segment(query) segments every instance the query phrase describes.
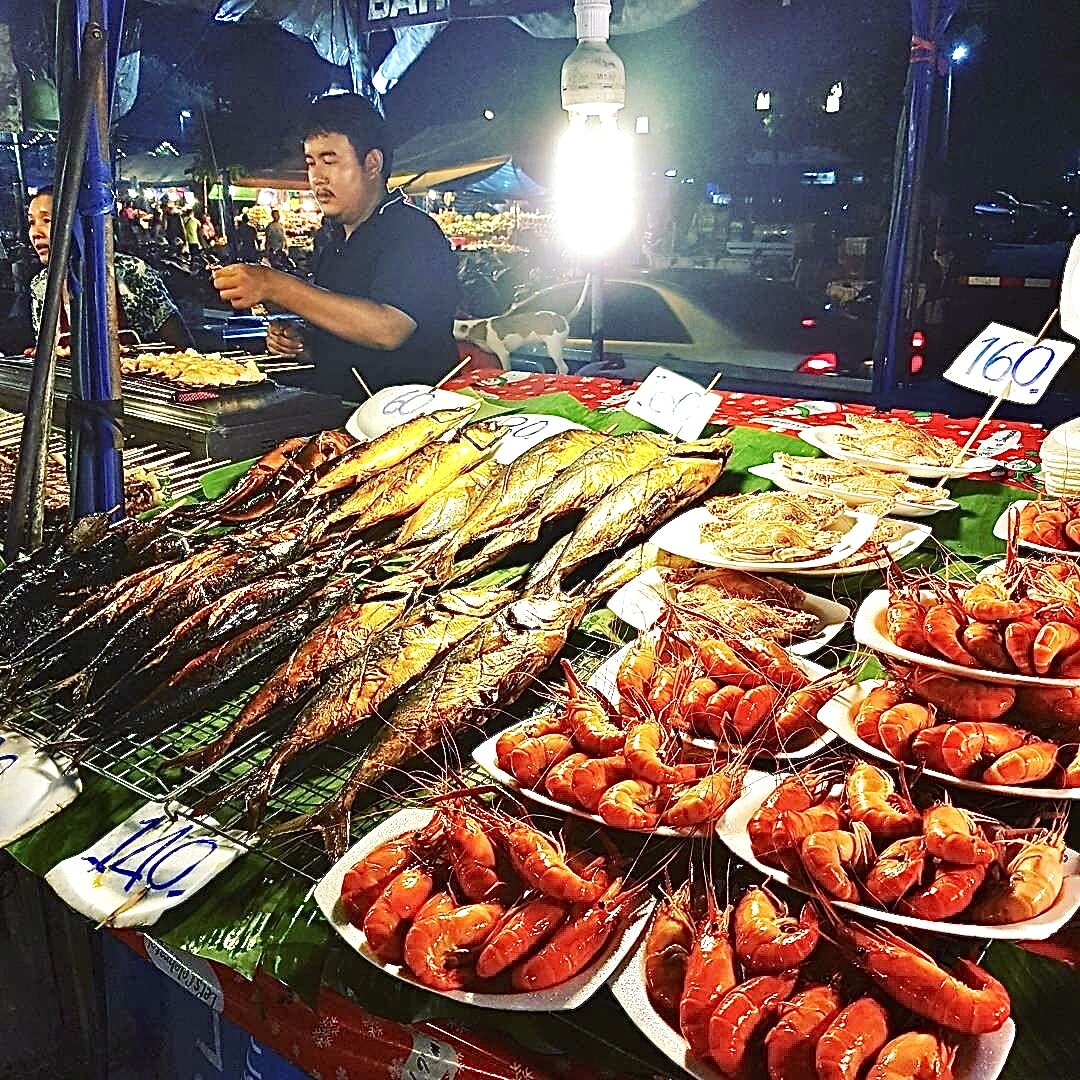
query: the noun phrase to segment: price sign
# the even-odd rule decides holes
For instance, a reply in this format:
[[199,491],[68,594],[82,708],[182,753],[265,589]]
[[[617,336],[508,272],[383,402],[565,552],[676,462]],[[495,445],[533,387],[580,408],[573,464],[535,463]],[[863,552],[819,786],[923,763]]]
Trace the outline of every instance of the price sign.
[[413,1036],[413,1043],[409,1056],[401,1065],[399,1075],[402,1080],[454,1080],[458,1073],[460,1064],[456,1050],[450,1044],[417,1030]]
[[357,409],[346,425],[348,431],[356,437],[363,439],[375,438],[415,417],[445,409],[458,408],[468,405],[478,406],[477,399],[423,384],[407,384],[385,388],[377,392]]
[[506,433],[501,440],[495,454],[495,460],[502,465],[509,465],[528,450],[539,443],[555,435],[568,430],[586,430],[583,426],[558,416],[544,415],[512,414],[492,418],[491,422],[499,424],[506,429]]
[[223,1012],[224,996],[220,982],[211,964],[206,960],[165,944],[158,942],[148,935],[144,935],[143,944],[148,958],[155,967],[201,1002],[217,1013]]
[[160,804],[149,802],[86,850],[59,863],[46,876],[46,880],[67,904],[92,920],[120,927],[149,926],[163,914],[201,889],[229,865],[243,851],[238,845],[190,820],[171,818]]
[[1019,404],[1034,404],[1042,398],[1053,379],[1075,349],[1073,344],[1046,338],[1036,344],[1036,336],[996,323],[992,323],[962,351],[944,373],[945,379],[969,389],[997,398],[1012,380],[1004,399]]
[[645,379],[625,406],[626,411],[683,440],[696,439],[713,415],[720,398],[691,380],[658,366]]
[[0,731],[0,846],[10,843],[37,827],[71,803],[81,791],[81,782],[76,771],[65,768],[66,762],[59,763],[52,758],[39,752],[27,738],[15,733]]

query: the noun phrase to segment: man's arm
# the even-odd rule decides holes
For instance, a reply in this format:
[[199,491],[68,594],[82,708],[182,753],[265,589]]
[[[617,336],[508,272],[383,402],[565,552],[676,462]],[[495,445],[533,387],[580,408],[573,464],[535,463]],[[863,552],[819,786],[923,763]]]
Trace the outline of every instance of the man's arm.
[[361,298],[335,293],[266,267],[233,264],[215,272],[214,283],[222,297],[238,309],[246,309],[257,303],[269,302],[300,316],[312,324],[341,338],[367,348],[390,351],[400,348],[417,328],[414,320],[395,307]]

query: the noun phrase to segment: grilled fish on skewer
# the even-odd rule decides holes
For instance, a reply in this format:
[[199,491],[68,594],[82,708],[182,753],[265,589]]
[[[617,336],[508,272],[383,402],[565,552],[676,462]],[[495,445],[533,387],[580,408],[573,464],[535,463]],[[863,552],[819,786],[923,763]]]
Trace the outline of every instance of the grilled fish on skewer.
[[308,499],[316,499],[333,492],[353,487],[404,460],[418,450],[465,423],[482,404],[478,402],[460,408],[444,410],[413,418],[369,442],[359,443],[344,453],[316,481],[305,494]]
[[444,592],[387,633],[371,639],[367,647],[341,669],[305,707],[273,753],[264,763],[250,772],[228,790],[229,798],[245,792],[248,817],[253,826],[260,817],[280,770],[291,758],[332,738],[352,730],[371,717],[394,694],[425,673],[431,665],[475,631],[517,595],[513,591],[464,589]]
[[347,847],[352,806],[360,792],[393,770],[406,759],[424,751],[469,724],[481,724],[498,709],[512,703],[523,693],[534,677],[551,663],[586,610],[586,598],[562,596],[525,596],[508,605],[480,627],[404,694],[344,787],[322,808],[270,830],[274,836],[312,828],[319,831],[331,856],[337,858]]
[[224,755],[242,735],[262,726],[274,712],[283,710],[306,697],[319,683],[364,649],[368,641],[399,619],[415,597],[415,588],[381,585],[367,589],[355,602],[347,604],[316,627],[273,672],[221,735],[210,743],[192,750],[164,764],[162,770],[207,767]]
[[342,520],[351,519],[350,530],[358,532],[386,520],[406,515],[418,509],[429,497],[434,496],[464,472],[491,455],[505,432],[501,426],[489,423],[472,424],[456,433],[450,440],[429,443],[396,465],[387,468],[355,490],[343,504],[327,518],[327,525],[331,526]]

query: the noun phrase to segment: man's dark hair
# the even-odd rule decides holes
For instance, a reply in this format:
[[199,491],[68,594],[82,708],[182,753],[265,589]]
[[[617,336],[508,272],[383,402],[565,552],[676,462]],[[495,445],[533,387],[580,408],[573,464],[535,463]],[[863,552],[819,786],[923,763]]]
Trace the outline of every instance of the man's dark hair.
[[54,193],[52,185],[46,185],[38,188],[30,197],[29,195],[28,204],[38,197],[46,195],[52,197]]
[[300,129],[301,141],[315,135],[342,134],[348,139],[361,163],[371,149],[379,149],[383,155],[383,179],[390,177],[393,158],[393,143],[387,123],[362,96],[355,94],[337,94],[318,98],[309,108]]

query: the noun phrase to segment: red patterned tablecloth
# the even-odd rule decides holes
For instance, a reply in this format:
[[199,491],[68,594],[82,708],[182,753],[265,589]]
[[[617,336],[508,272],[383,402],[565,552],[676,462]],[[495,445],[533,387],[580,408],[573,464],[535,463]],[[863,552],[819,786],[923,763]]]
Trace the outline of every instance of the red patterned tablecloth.
[[[713,418],[717,422],[762,428],[794,436],[808,427],[842,423],[845,415],[875,414],[872,406],[757,394],[715,391],[720,401]],[[618,408],[626,404],[637,385],[606,378],[512,372],[472,373],[447,382],[446,389],[472,389],[503,400],[519,399],[563,391],[571,394],[583,404],[593,409]],[[1003,468],[984,475],[988,478],[1033,487],[1037,486],[1038,452],[1046,431],[1036,423],[990,420],[973,448],[980,455],[1000,459]],[[978,418],[954,418],[942,413],[897,409],[880,415],[901,419],[963,445],[974,429]]]

